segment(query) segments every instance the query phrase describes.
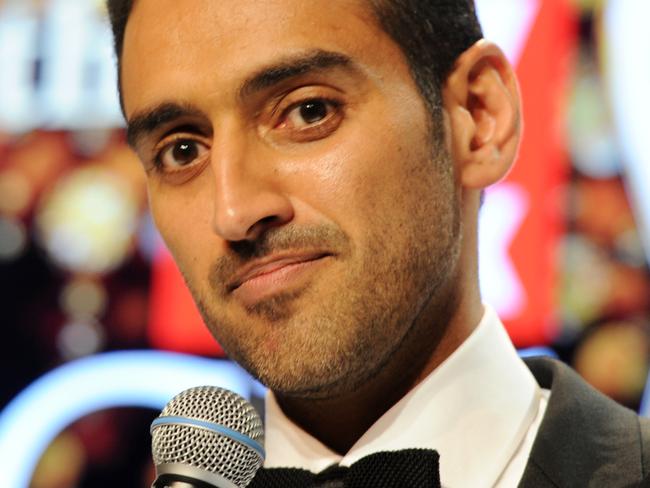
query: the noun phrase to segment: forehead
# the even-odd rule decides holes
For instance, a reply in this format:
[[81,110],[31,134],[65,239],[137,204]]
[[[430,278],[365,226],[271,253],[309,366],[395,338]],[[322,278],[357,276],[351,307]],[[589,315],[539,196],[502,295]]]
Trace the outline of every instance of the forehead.
[[400,49],[379,27],[365,0],[137,0],[126,28],[122,61],[122,89],[127,115],[142,105],[153,104],[169,98],[170,90],[188,97],[209,93],[215,96],[225,96],[245,77],[276,60],[298,53],[318,49],[347,55],[379,80],[389,71],[408,71]]

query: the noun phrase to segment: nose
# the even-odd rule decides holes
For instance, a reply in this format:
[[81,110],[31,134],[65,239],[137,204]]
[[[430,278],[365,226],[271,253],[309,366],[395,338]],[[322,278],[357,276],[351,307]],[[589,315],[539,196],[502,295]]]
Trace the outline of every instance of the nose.
[[225,240],[233,242],[246,241],[254,241],[270,228],[283,225],[291,221],[294,215],[294,210],[288,195],[284,191],[282,182],[277,176],[277,171],[272,158],[265,157],[241,137],[231,136],[228,140],[218,144],[214,140],[211,161],[215,184],[213,223],[213,230]]

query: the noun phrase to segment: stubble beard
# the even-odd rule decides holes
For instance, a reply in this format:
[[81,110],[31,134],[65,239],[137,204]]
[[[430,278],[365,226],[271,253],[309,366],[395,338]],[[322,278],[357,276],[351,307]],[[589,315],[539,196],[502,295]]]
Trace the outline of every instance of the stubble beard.
[[[448,295],[450,279],[454,281],[460,252],[460,207],[449,157],[433,162],[439,169],[426,176],[431,180],[436,179],[436,196],[407,210],[414,225],[400,229],[404,234],[397,252],[393,241],[388,242],[379,235],[368,236],[366,252],[354,259],[340,258],[344,272],[335,289],[328,288],[321,279],[312,286],[285,294],[279,294],[246,310],[247,318],[264,325],[249,328],[245,322],[239,323],[219,311],[215,300],[192,291],[205,323],[230,357],[275,392],[293,397],[310,398],[327,398],[351,392],[380,372],[405,342],[416,321],[427,320],[435,322],[424,328],[431,333],[420,339],[432,341],[431,349],[435,348],[436,330],[447,326],[449,303],[456,298]],[[298,240],[308,241],[319,233],[330,238],[337,233],[339,245],[345,237],[339,229],[303,232]],[[392,228],[377,222],[371,229]],[[426,307],[427,318],[420,317]]]

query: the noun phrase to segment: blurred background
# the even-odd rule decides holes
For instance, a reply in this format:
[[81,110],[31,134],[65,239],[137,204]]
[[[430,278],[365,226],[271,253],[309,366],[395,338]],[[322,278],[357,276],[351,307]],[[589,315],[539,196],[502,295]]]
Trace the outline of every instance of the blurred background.
[[[102,0],[4,0],[0,2],[0,296],[2,326],[0,398],[0,485],[10,488],[88,488],[149,486],[154,476],[149,459],[149,424],[167,400],[181,389],[206,382],[232,388],[260,405],[264,390],[228,360],[206,332],[177,271],[156,232],[147,209],[145,181],[139,163],[126,147],[116,91],[111,37]],[[525,133],[518,164],[505,181],[489,191],[481,218],[481,276],[485,301],[497,308],[518,348],[543,347],[573,367],[596,388],[632,409],[644,411],[650,341],[650,149],[645,143],[650,102],[642,97],[650,81],[649,35],[641,24],[650,13],[648,0],[484,0],[477,2],[486,36],[502,45],[519,76],[524,103]]]

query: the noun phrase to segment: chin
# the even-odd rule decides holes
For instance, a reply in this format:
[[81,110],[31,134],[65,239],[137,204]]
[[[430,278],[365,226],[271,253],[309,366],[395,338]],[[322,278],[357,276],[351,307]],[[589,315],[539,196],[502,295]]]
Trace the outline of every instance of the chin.
[[[359,364],[355,361],[351,363],[339,358],[334,354],[329,355],[330,360],[313,361],[315,355],[308,355],[312,361],[298,362],[291,364],[280,364],[263,361],[248,371],[276,394],[287,397],[319,400],[340,397],[358,390],[360,386],[376,375],[381,369],[381,365],[371,369],[369,363]],[[319,356],[325,358],[327,354]]]

